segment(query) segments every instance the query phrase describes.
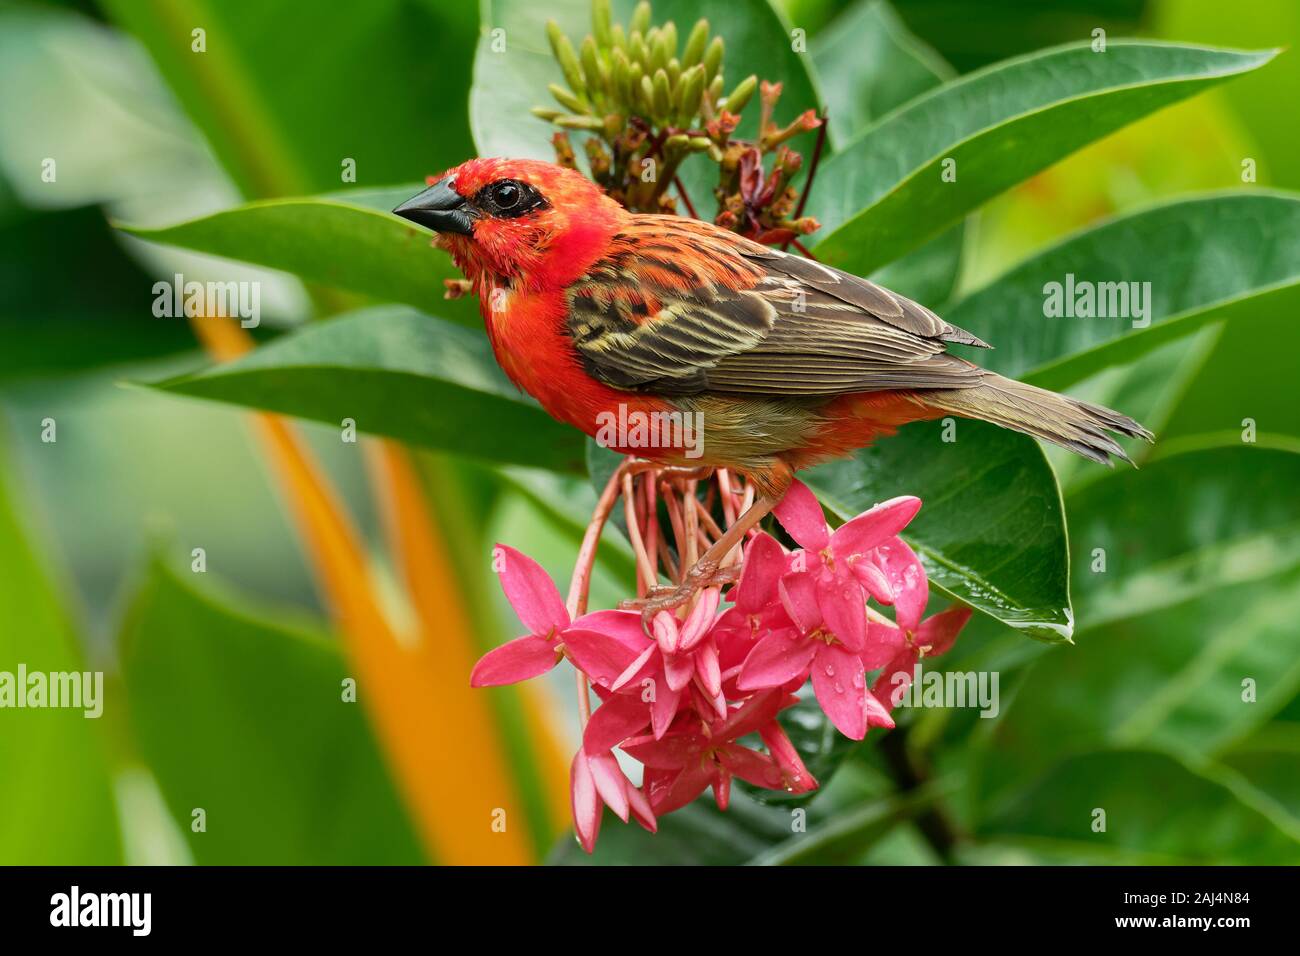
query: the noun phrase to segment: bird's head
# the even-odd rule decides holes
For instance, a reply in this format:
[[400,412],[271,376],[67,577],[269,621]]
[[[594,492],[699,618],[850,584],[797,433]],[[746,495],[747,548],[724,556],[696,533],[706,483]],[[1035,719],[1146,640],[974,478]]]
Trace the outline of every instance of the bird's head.
[[486,272],[511,282],[534,287],[562,287],[577,278],[597,259],[628,213],[579,172],[540,160],[481,158],[470,160],[430,180],[428,188],[393,210],[395,214],[440,233],[436,244],[450,253],[469,278],[475,279]]

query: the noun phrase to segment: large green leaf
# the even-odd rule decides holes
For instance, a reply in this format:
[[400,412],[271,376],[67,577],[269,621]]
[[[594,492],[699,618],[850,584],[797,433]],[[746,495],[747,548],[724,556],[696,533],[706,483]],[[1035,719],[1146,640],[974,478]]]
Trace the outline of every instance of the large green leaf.
[[235,361],[157,384],[168,391],[290,414],[338,425],[346,418],[354,419],[359,430],[488,460],[578,471],[583,459],[582,435],[557,422],[519,394],[496,366],[484,336],[403,307],[389,306],[364,310],[310,326],[287,335]]
[[[1300,196],[1282,193],[1233,191],[1163,204],[1086,229],[1019,265],[946,311],[945,317],[997,347],[980,356],[981,364],[1017,378],[1033,371],[1028,380],[1057,390],[1113,364],[1129,361],[1174,336],[1186,334],[1214,319],[1291,313],[1300,293]],[[1068,274],[1077,282],[1148,283],[1142,296],[1149,310],[1144,320],[1127,315],[1104,318],[1044,316],[1047,283],[1066,284]],[[1148,321],[1147,327],[1135,327],[1134,322]]]
[[[1162,753],[1137,750],[1088,753],[1067,761],[1037,785],[1020,793],[1009,807],[980,826],[980,835],[1015,843],[1060,862],[1155,864],[1292,864],[1300,862],[1300,828],[1246,791],[1239,790],[1211,767],[1197,771]],[[1105,832],[1093,830],[1097,810],[1105,811]]]
[[443,280],[460,276],[447,254],[430,247],[430,235],[387,212],[424,187],[414,184],[406,187],[314,197],[258,201],[165,228],[153,229],[124,226],[126,231],[142,239],[241,260],[294,273],[306,279],[383,300],[405,303],[471,325],[479,323],[473,300],[445,301]]
[[847,145],[873,121],[956,75],[954,70],[932,50],[910,34],[892,7],[883,0],[858,0],[814,36],[810,49],[830,120],[828,127],[829,140],[836,149]]
[[[827,162],[818,176],[815,212],[827,226],[815,250],[820,258],[864,275],[926,241],[990,198],[1083,146],[1144,115],[1230,77],[1261,66],[1274,55],[1270,52],[1246,53],[1180,45],[1111,41],[1104,53],[1094,53],[1087,44],[1052,49],[1001,63],[957,80],[919,98],[878,122]],[[944,181],[944,160],[955,161],[955,181]]]
[[[908,32],[891,7],[882,0],[860,0],[815,36],[810,50],[828,111],[829,143],[839,147],[852,140],[872,121],[954,76],[952,69],[936,54]],[[952,295],[958,278],[964,244],[965,223],[959,223],[922,246],[875,272],[871,277],[887,287],[938,309]]]
[[1038,773],[1066,755],[1106,745],[1157,747],[1199,762],[1250,733],[1296,695],[1300,681],[1300,505],[1289,491],[1300,478],[1300,453],[1239,446],[1189,451],[1092,483],[1069,499],[1081,639],[1078,647],[1045,654],[1032,667],[981,750],[977,790],[983,803],[999,805]]
[[[121,863],[122,852],[105,750],[107,724],[123,717],[122,699],[110,697],[100,672],[99,717],[87,718],[87,708],[16,708],[12,699],[0,712],[0,760],[4,783],[0,787],[0,865],[94,865]],[[19,520],[9,494],[4,456],[0,456],[0,604],[5,618],[0,629],[0,680],[16,683],[19,666],[25,666],[27,674],[89,673],[70,625]],[[10,686],[9,692],[26,694],[26,687]],[[58,444],[49,444],[49,454],[58,454]]]
[[[337,646],[314,634],[249,616],[207,595],[157,563],[134,602],[122,638],[123,667],[135,734],[172,813],[199,864],[413,864],[424,860],[357,702],[344,701],[344,681],[349,675]],[[204,810],[206,831],[195,833],[193,812]]]
[[[1117,470],[1078,490],[1068,501],[1072,548],[1077,568],[1073,583],[1077,604],[1088,611],[1079,626],[1088,627],[1160,610],[1233,583],[1262,580],[1300,565],[1300,495],[1300,446],[1287,448],[1241,444],[1199,447],[1159,457],[1140,470]],[[1092,571],[1100,557],[1105,562],[1103,571]]]
[[[6,343],[0,354],[0,379],[75,371],[121,362],[154,357],[194,347],[194,339],[184,320],[159,320],[149,313],[147,294],[152,280],[125,254],[98,208],[86,208],[31,214],[0,225],[0,332]],[[66,281],[69,263],[76,263],[77,282]]]
[[[338,189],[345,159],[356,160],[356,182],[370,186],[406,182],[467,159],[471,148],[464,111],[476,23],[473,5],[421,0],[384,0],[332,8],[326,15],[310,0],[268,4],[255,0],[105,0],[110,15],[146,46],[176,95],[247,196],[261,197]],[[192,51],[192,30],[205,30],[205,52]]]
[[898,494],[920,496],[924,506],[903,535],[924,562],[932,586],[1042,641],[1069,641],[1074,625],[1068,589],[1068,559],[1060,493],[1041,449],[1033,439],[982,422],[960,421],[955,426],[955,441],[945,442],[942,422],[915,423],[847,460],[825,464],[802,476],[831,510],[844,520]]

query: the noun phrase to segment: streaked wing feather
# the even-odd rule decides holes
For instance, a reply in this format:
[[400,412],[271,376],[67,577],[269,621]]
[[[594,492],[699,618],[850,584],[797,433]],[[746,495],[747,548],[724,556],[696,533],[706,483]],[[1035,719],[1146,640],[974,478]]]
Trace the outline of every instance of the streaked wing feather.
[[569,332],[589,374],[618,388],[673,394],[696,394],[707,391],[817,397],[863,391],[908,388],[962,388],[979,384],[980,368],[944,354],[945,341],[977,341],[920,306],[877,285],[756,244],[696,221],[667,217],[642,217],[613,241],[609,254],[569,289]]

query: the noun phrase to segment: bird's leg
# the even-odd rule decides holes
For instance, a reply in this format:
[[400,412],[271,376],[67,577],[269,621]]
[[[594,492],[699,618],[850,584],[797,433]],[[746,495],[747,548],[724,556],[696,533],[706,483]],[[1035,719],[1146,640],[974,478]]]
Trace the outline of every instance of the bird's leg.
[[739,572],[738,564],[723,569],[722,563],[730,551],[742,542],[746,534],[771,512],[781,497],[772,498],[765,495],[754,502],[705,552],[687,572],[679,585],[671,588],[655,588],[642,599],[622,602],[620,608],[640,610],[646,626],[659,611],[676,609],[687,602],[702,588],[735,581]]

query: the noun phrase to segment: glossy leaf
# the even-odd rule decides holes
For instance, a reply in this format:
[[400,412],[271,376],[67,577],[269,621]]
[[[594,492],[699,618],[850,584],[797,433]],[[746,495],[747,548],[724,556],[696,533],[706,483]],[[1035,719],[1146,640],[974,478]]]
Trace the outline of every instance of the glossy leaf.
[[338,426],[346,419],[354,420],[358,430],[482,459],[563,470],[578,470],[583,456],[582,435],[551,418],[512,387],[496,365],[484,336],[402,307],[390,306],[364,310],[301,329],[236,360],[199,373],[156,383],[163,390],[320,420]]
[[[1288,820],[1247,799],[1211,768],[1198,772],[1167,755],[1135,749],[1084,754],[1065,762],[1037,785],[1024,790],[1006,810],[982,824],[980,836],[1016,840],[1030,850],[1064,851],[1073,862],[1148,864],[1293,864],[1300,860],[1300,832]],[[1105,832],[1093,831],[1097,808],[1105,811]]]
[[[410,864],[424,861],[358,702],[344,700],[345,663],[337,647],[320,636],[246,615],[156,565],[132,607],[123,636],[124,671],[134,732],[198,864]],[[194,808],[204,809],[206,832],[192,831]]]
[[940,56],[910,33],[893,8],[883,0],[858,0],[814,36],[810,51],[818,74],[819,84],[830,118],[827,135],[836,149],[845,146],[877,119],[954,76],[955,72]]
[[[1273,55],[1148,42],[1111,41],[1102,55],[1085,44],[1057,48],[1006,61],[961,78],[923,96],[879,121],[828,161],[818,175],[816,214],[826,223],[815,251],[822,259],[864,275],[910,250],[996,195],[1075,150],[1155,110],[1266,63]],[[944,161],[956,176],[945,182]]]
[[[266,4],[256,0],[229,0],[218,5],[196,0],[106,0],[108,14],[141,41],[226,168],[249,197],[310,193],[340,187],[347,159],[355,162],[355,182],[375,186],[414,180],[464,160],[472,150],[464,112],[476,21],[473,5],[421,0],[383,0],[320,11],[300,3]],[[194,53],[192,29],[203,28],[205,51]]]
[[[1262,191],[1220,193],[1167,203],[1121,217],[1080,232],[1019,265],[946,311],[945,318],[993,344],[995,349],[978,356],[980,364],[1013,377],[1024,377],[1044,387],[1060,389],[1111,365],[1129,361],[1173,337],[1187,334],[1213,320],[1291,312],[1300,296],[1300,195]],[[1129,307],[1114,317],[1046,317],[1047,284],[1056,282],[1064,299],[1068,274],[1082,296],[1081,281],[1150,284],[1120,287],[1125,293],[1137,289],[1148,312],[1137,316],[1133,299],[1116,291],[1115,304]]]
[[823,465],[802,476],[830,510],[844,520],[896,495],[911,494],[922,498],[922,509],[903,534],[925,564],[932,586],[1042,641],[1068,641],[1074,626],[1069,597],[1065,526],[1058,487],[1041,449],[1033,439],[985,423],[961,420],[955,423],[955,441],[944,441],[942,422],[915,423],[846,460]]
[[445,253],[431,247],[432,234],[389,214],[389,210],[424,187],[416,184],[386,190],[255,202],[168,227],[153,229],[124,226],[126,232],[150,241],[241,260],[294,273],[307,280],[383,300],[403,303],[471,325],[479,324],[474,298],[446,301],[443,280],[462,276]]

